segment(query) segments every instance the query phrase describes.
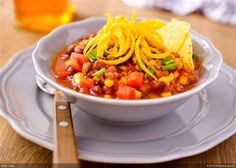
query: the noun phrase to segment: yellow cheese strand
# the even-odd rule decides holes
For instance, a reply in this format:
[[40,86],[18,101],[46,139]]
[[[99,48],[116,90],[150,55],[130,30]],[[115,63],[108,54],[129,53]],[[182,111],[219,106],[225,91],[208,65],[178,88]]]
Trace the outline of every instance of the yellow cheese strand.
[[126,31],[121,31],[121,29],[117,29],[114,33],[116,36],[118,40],[119,47],[119,51],[115,54],[112,54],[113,57],[118,57],[126,53],[126,52],[129,48],[130,47],[129,45],[131,40],[129,40],[131,39],[126,36],[128,36]]
[[110,60],[103,60],[103,61],[105,64],[116,65],[124,62],[128,60],[132,55],[134,51],[135,45],[135,40],[132,35],[130,31],[128,29],[127,31],[129,34],[131,38],[131,47],[128,53],[124,56],[119,58],[120,59]]
[[140,50],[139,55],[140,53],[140,57],[144,63],[150,67],[150,68],[156,72],[157,71],[155,67],[149,62],[147,58],[144,54],[144,52],[143,54]]
[[140,44],[140,40],[142,37],[142,35],[140,35],[136,42],[135,51],[135,56],[139,65],[143,71],[147,73],[148,75],[152,77],[156,80],[158,79],[153,75],[152,71],[151,73],[150,70],[147,68],[146,67],[143,62],[140,56],[140,50],[139,46]]
[[[143,60],[145,64],[149,66],[150,68],[156,72],[157,71],[155,67],[152,65],[150,61],[153,61],[153,59],[145,55],[145,53],[141,52],[140,52],[140,56],[142,60]],[[142,48],[143,49],[146,47],[150,50],[147,43],[144,38],[141,38],[140,42],[141,50],[142,52]]]
[[155,48],[149,46],[149,47],[151,51],[151,52],[160,53],[160,51]]
[[139,25],[143,26],[149,30],[149,31],[156,32],[156,30],[161,28],[166,25],[165,24],[164,22],[157,19],[153,19],[151,20],[143,20],[137,23]]
[[83,51],[83,54],[86,55],[95,47],[96,43],[99,39],[100,36],[98,35],[96,36],[90,40],[89,41],[87,45],[85,47]]
[[160,35],[156,36],[155,36],[143,27],[139,26],[140,25],[135,25],[134,28],[139,34],[142,34],[151,45],[158,48],[163,48],[163,40],[161,36]]
[[160,52],[156,54],[155,54],[150,51],[154,49],[153,47],[151,50],[151,48],[147,43],[145,40],[143,40],[141,41],[143,46],[142,49],[141,49],[144,54],[151,58],[158,59],[162,59],[168,57],[170,53],[168,51],[164,53],[160,53]]
[[108,45],[109,39],[109,34],[107,33],[105,34],[102,36],[101,36],[99,41],[98,42],[97,46],[100,46],[98,47],[97,48],[97,57],[102,58],[103,58],[103,54],[105,51]]

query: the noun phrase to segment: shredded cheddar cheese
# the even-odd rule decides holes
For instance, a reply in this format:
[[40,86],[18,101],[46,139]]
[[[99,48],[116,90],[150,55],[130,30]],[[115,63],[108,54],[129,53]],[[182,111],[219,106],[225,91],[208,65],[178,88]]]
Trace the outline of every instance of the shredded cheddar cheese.
[[[170,55],[173,50],[172,48],[168,48],[172,43],[168,41],[164,38],[171,36],[170,40],[174,38],[168,33],[165,28],[165,23],[157,19],[149,20],[136,21],[136,15],[134,11],[130,20],[129,20],[123,16],[118,16],[114,18],[109,14],[106,14],[107,22],[100,30],[95,37],[89,40],[83,51],[84,54],[87,55],[92,51],[96,52],[97,59],[102,60],[105,64],[114,65],[122,64],[131,58],[136,61],[139,67],[149,76],[157,80],[158,80],[154,73],[158,71],[158,68],[155,61],[166,58]],[[175,20],[179,27],[183,28],[184,33],[186,34],[185,29],[189,31],[189,27],[185,28],[182,23]],[[175,48],[180,48],[179,51],[186,55],[184,48],[179,45]],[[191,61],[189,57],[184,57],[180,60],[187,61]],[[171,33],[174,33],[172,29],[171,29]],[[192,64],[184,64],[192,66]],[[179,42],[178,44],[184,43]],[[167,29],[170,29],[168,26]]]

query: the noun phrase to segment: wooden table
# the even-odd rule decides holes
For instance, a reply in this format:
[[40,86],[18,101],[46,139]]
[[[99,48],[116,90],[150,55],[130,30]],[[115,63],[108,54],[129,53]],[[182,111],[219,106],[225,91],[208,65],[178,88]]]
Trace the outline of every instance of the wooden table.
[[[235,50],[236,46],[236,27],[217,23],[211,21],[199,14],[193,14],[183,17],[176,16],[168,12],[155,9],[147,9],[145,10],[137,9],[137,15],[140,16],[159,17],[168,19],[174,17],[189,21],[194,29],[211,39],[216,46],[222,53],[225,62],[235,68],[236,68]],[[7,122],[0,118],[0,163],[51,163],[52,157],[52,152],[25,139],[16,133]],[[14,53],[31,45],[41,38],[44,34],[29,32],[15,27],[14,12],[11,0],[0,0],[0,67],[3,66]],[[201,154],[194,156],[170,162],[167,164],[176,164],[180,165],[187,164],[203,164],[212,163],[225,164],[232,163],[236,164],[236,134],[222,143],[210,150]],[[117,0],[77,0],[74,2],[77,7],[78,15],[80,19],[92,16],[101,16],[106,12],[116,15],[120,14],[129,15],[131,14],[132,8],[124,5],[121,1]],[[97,163],[83,162],[86,167],[120,167],[120,165],[112,165]],[[124,167],[144,167],[148,168],[166,165],[167,163],[162,164],[142,165],[124,165]]]

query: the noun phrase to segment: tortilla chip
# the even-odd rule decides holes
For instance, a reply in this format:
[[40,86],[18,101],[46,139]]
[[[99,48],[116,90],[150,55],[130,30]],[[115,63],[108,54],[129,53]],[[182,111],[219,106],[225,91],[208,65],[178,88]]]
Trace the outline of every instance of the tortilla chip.
[[191,27],[189,23],[182,21],[181,21],[174,19],[170,19],[172,20],[165,25],[165,26],[158,30],[157,31],[159,32],[163,39],[164,46],[168,48],[171,51],[175,52],[179,54],[184,65],[184,69],[188,71],[192,71],[194,68],[192,57],[192,42],[191,38],[189,34],[190,27]]
[[189,33],[187,33],[186,36],[185,40],[182,46],[178,52],[178,53],[181,57],[181,61],[183,62],[184,68],[186,71],[190,72],[194,70],[194,65],[192,57],[193,52],[192,49],[192,42],[191,37]]

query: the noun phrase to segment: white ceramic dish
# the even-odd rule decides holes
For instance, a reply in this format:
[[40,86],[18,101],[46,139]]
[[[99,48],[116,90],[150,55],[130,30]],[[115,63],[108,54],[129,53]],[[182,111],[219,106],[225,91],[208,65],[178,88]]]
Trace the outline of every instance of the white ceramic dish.
[[105,22],[105,18],[91,18],[63,26],[53,31],[39,41],[33,53],[33,61],[37,74],[50,85],[60,91],[68,101],[76,104],[76,107],[92,115],[104,120],[123,123],[129,123],[129,124],[149,121],[173,111],[185,102],[191,97],[199,92],[217,78],[222,61],[221,55],[209,40],[195,32],[191,31],[191,35],[193,40],[193,47],[194,53],[201,57],[203,60],[204,71],[200,81],[198,82],[197,86],[190,90],[180,94],[169,97],[158,99],[134,100],[127,100],[107,99],[86,95],[64,87],[55,82],[51,74],[50,65],[52,57],[60,50],[67,45],[88,34],[96,32]]
[[[78,140],[78,149],[81,159],[100,162],[117,163],[154,163],[168,161],[197,154],[205,151],[213,147],[228,138],[236,132],[236,74],[234,70],[226,65],[223,65],[218,79],[208,86],[205,90],[189,99],[188,101],[174,112],[147,124],[130,127],[111,125],[101,122],[78,110],[72,104],[72,112],[73,116],[75,133]],[[29,140],[52,150],[53,145],[52,103],[54,97],[46,94],[37,87],[35,79],[36,75],[31,57],[33,47],[18,54],[5,66],[0,73],[0,114],[13,128],[18,133]]]

